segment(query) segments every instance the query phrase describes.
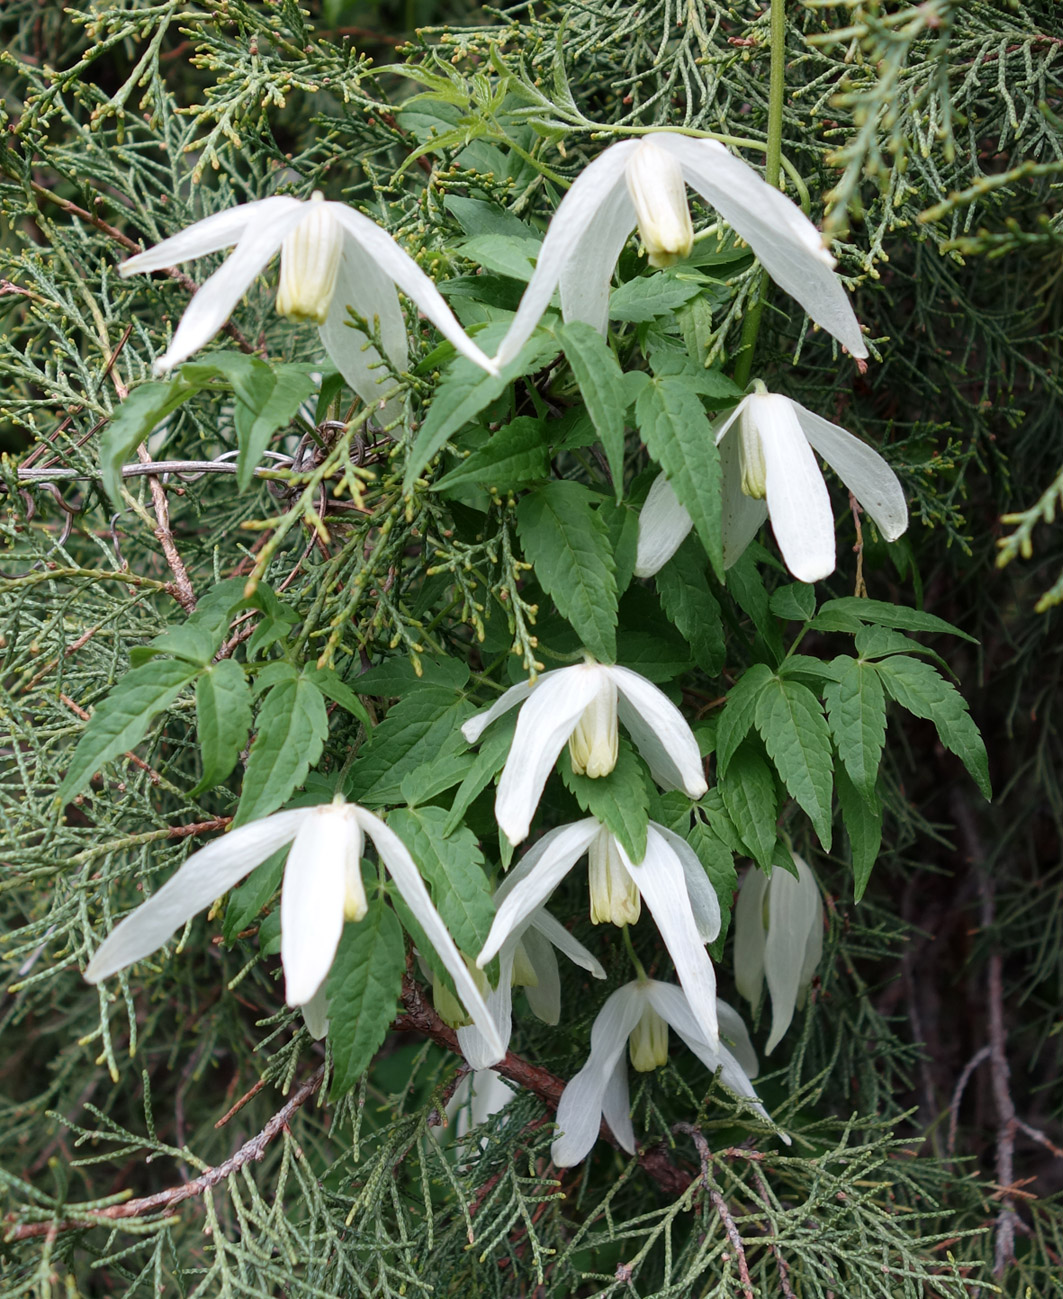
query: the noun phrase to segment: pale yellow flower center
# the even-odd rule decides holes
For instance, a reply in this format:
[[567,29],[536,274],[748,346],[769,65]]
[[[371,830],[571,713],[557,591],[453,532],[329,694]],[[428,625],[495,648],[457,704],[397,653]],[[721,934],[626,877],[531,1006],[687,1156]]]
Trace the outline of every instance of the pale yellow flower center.
[[625,171],[625,178],[635,210],[639,231],[650,265],[657,268],[667,267],[690,255],[693,245],[693,231],[686,191],[686,185],[679,162],[671,154],[646,138],[633,153]]
[[745,495],[754,499],[763,500],[766,496],[766,466],[761,437],[752,410],[753,401],[748,401],[739,416],[738,423],[740,465],[742,474],[741,489]]
[[599,778],[609,774],[615,768],[618,751],[617,716],[617,691],[612,681],[603,671],[597,692],[577,723],[569,740],[569,750],[572,768],[576,774]]
[[603,827],[591,844],[588,853],[589,870],[588,875],[590,898],[590,917],[593,924],[610,923],[619,926],[637,923],[641,909],[641,896],[634,881],[622,862],[614,836]]
[[668,1059],[668,1026],[659,1014],[651,1006],[647,1004],[629,1039],[629,1052],[632,1065],[637,1072],[649,1072],[666,1064]]
[[321,325],[325,323],[335,290],[343,248],[343,231],[320,191],[315,191],[306,207],[306,212],[297,226],[284,240],[281,251],[280,280],[275,307],[280,315],[301,321],[310,321]]
[[511,978],[511,984],[515,987],[539,987],[539,978],[522,943],[518,942],[514,952],[514,959]]

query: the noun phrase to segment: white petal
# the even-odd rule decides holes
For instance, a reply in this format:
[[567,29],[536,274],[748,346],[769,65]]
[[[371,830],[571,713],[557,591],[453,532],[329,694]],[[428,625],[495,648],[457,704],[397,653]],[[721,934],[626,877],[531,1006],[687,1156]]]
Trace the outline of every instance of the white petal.
[[584,853],[601,827],[596,818],[591,817],[552,830],[533,846],[495,894],[497,912],[484,947],[477,959],[477,964],[483,968],[500,949],[510,935],[520,930]]
[[526,837],[543,788],[561,750],[565,745],[583,712],[596,696],[602,673],[611,670],[594,663],[584,663],[543,675],[537,682],[520,712],[509,754],[498,785],[495,803],[496,820],[511,843],[516,846]]
[[[489,992],[486,998],[486,1004],[492,1019],[498,1028],[504,1050],[508,1049],[512,1028],[512,985],[513,955],[511,951],[503,954],[498,985]],[[485,1070],[500,1059],[492,1048],[492,1044],[475,1024],[457,1029],[458,1043],[467,1062],[473,1070]]]
[[768,897],[769,917],[764,956],[764,968],[772,1004],[772,1028],[764,1054],[769,1055],[782,1038],[792,1022],[805,961],[805,952],[814,926],[818,926],[820,905],[819,892],[810,872],[798,880],[779,867],[774,867],[770,881]]
[[524,989],[532,1013],[541,1021],[550,1025],[557,1025],[560,1019],[561,999],[561,990],[559,969],[553,945],[533,924],[527,928],[520,940],[526,957],[535,973],[538,982],[534,985],[528,985]]
[[537,682],[525,681],[507,689],[499,699],[489,708],[475,715],[462,725],[462,734],[468,743],[476,744],[486,727],[527,698],[534,685],[554,675],[552,671],[539,676]]
[[473,1125],[477,1126],[496,1113],[500,1112],[513,1098],[514,1094],[513,1088],[494,1070],[478,1070],[472,1075],[471,1094],[471,1117]]
[[[406,325],[393,282],[355,240],[345,233],[343,254],[328,317],[318,331],[323,345],[345,380],[367,405],[375,406],[395,385],[391,370],[403,372],[408,364]],[[380,354],[361,331],[353,326],[347,313],[348,305],[370,322],[376,317],[380,338],[391,367],[382,364]],[[378,422],[388,423],[399,414],[399,403],[391,402],[377,415]]]
[[302,220],[302,206],[298,204],[272,215],[263,214],[264,202],[232,253],[220,268],[197,290],[182,317],[167,351],[155,361],[155,371],[164,374],[205,345],[222,327],[251,284],[279,249],[287,235]]
[[526,941],[533,931],[537,931],[554,947],[574,963],[591,973],[596,979],[606,979],[606,971],[589,950],[572,935],[568,931],[558,920],[543,908],[539,908],[533,915],[529,926],[524,935]]
[[394,832],[378,817],[362,808],[356,808],[358,819],[363,829],[373,841],[380,856],[404,900],[453,980],[460,999],[489,1045],[492,1065],[503,1058],[507,1051],[499,1029],[495,1023],[480,992],[455,944],[433,904],[416,865],[406,847]]
[[885,459],[869,446],[839,426],[794,403],[795,414],[808,441],[838,475],[860,504],[872,518],[887,541],[892,542],[903,534],[908,524],[908,511],[901,484]]
[[118,268],[122,277],[169,268],[182,262],[218,251],[239,241],[249,225],[272,222],[280,214],[286,211],[302,210],[301,200],[279,196],[233,207],[207,217],[124,262]]
[[708,788],[697,743],[689,726],[679,711],[657,687],[635,672],[617,666],[608,668],[619,693],[618,714],[649,767],[654,778],[664,789],[681,788],[692,800],[702,797]]
[[625,182],[618,182],[603,199],[595,218],[562,266],[559,283],[560,301],[564,320],[586,322],[603,335],[607,334],[609,298],[613,271],[620,253],[636,223],[636,214]]
[[828,576],[835,568],[834,519],[829,495],[814,454],[797,420],[794,405],[788,398],[766,394],[751,397],[750,404],[760,436],[765,460],[767,504],[772,529],[787,569],[800,581],[811,583]]
[[320,1040],[326,1037],[329,1026],[327,997],[324,982],[317,991],[301,1008],[304,1023],[313,1040]]
[[602,1115],[621,1148],[629,1154],[635,1154],[636,1142],[630,1111],[630,1098],[626,1052],[622,1052],[607,1081],[601,1104]]
[[[593,1146],[598,1135],[606,1094],[618,1066],[626,1071],[623,1061],[628,1039],[642,1013],[645,996],[638,983],[622,986],[608,998],[595,1020],[591,1034],[591,1049],[587,1062],[565,1087],[558,1106],[557,1123],[561,1134],[552,1142],[551,1157],[558,1167],[570,1166],[582,1160]],[[615,1090],[611,1099],[618,1100]],[[632,1133],[631,1150],[635,1146]]]
[[688,183],[718,210],[732,228],[749,244],[772,279],[797,300],[812,319],[841,342],[854,357],[867,357],[867,349],[845,289],[833,270],[834,260],[823,246],[819,231],[792,201],[762,179],[748,164],[730,154],[720,143],[663,132],[654,137],[656,143],[679,159]]
[[738,1012],[727,1003],[717,998],[717,1011],[722,1043],[738,1061],[746,1075],[751,1079],[755,1078],[759,1071],[759,1063],[747,1027]]
[[722,921],[720,904],[715,890],[697,854],[687,841],[677,834],[654,822],[650,822],[650,827],[660,836],[676,855],[683,869],[685,883],[699,935],[705,944],[715,940],[719,933]]
[[742,471],[738,430],[736,429],[728,436],[724,436],[719,443],[722,478],[722,509],[721,526],[724,567],[728,568],[737,562],[768,517],[768,502],[747,496],[742,490]]
[[453,345],[457,351],[490,373],[497,373],[497,368],[466,334],[432,281],[402,249],[388,233],[370,219],[344,204],[335,202],[332,206],[336,218],[390,279],[410,298],[415,302],[424,314]]
[[634,576],[647,577],[657,572],[675,553],[693,527],[691,518],[680,502],[665,476],[661,474],[653,481],[639,515],[637,549]]
[[312,810],[303,820],[288,857],[281,897],[281,957],[285,975],[287,1004],[295,1006],[309,1002],[325,981],[342,934],[348,858],[356,853],[360,859],[362,840],[357,823],[349,807],[332,805]]
[[755,1009],[760,999],[764,976],[764,955],[766,935],[763,919],[764,898],[768,885],[768,878],[758,867],[752,866],[747,871],[741,883],[734,911],[735,944],[734,955],[735,984],[739,992]]
[[[563,198],[551,221],[539,252],[535,271],[522,298],[517,312],[495,358],[500,367],[506,365],[516,357],[548,306],[568,262],[582,245],[584,233],[597,231],[597,218],[601,209],[617,187],[624,188],[624,196],[630,208],[623,177],[629,155],[639,144],[633,140],[610,146],[584,169]],[[588,301],[596,302],[601,289],[591,284],[586,291]],[[631,222],[627,232],[634,228],[634,210],[631,206]],[[607,297],[610,266],[605,277],[605,292]],[[600,266],[595,274],[601,278]]]
[[714,1046],[720,1041],[716,1009],[716,979],[713,967],[695,923],[689,898],[687,894],[683,869],[677,856],[655,829],[648,828],[646,854],[641,864],[634,865],[620,846],[621,859],[636,883],[653,916],[674,965],[680,983],[706,1040]]
[[86,969],[84,977],[90,982],[96,983],[157,949],[185,922],[231,888],[246,874],[275,851],[294,838],[301,822],[308,814],[306,809],[279,813],[244,826],[215,840],[189,857],[178,870],[153,896],[119,924],[100,947]]

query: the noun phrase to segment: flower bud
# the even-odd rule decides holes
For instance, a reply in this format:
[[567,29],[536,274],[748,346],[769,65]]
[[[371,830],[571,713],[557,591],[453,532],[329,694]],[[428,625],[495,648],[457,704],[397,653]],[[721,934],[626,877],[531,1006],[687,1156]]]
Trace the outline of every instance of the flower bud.
[[693,245],[693,232],[686,192],[686,185],[679,162],[669,153],[646,138],[633,153],[625,171],[629,193],[635,208],[639,232],[651,267],[667,267],[690,255]]
[[618,749],[617,710],[617,692],[615,684],[603,674],[597,693],[576,724],[569,741],[569,749],[572,769],[575,774],[598,778],[608,775],[616,765]]
[[637,885],[623,864],[614,836],[604,826],[588,848],[590,907],[590,917],[593,924],[610,923],[620,926],[636,923],[640,916],[641,898]]
[[668,1059],[668,1025],[654,1008],[647,1002],[638,1021],[629,1038],[629,1052],[632,1065],[637,1072],[650,1072],[666,1064]]
[[277,313],[299,321],[311,321],[322,326],[326,321],[336,285],[343,248],[343,231],[320,192],[315,190],[308,204],[306,214],[295,229],[284,239],[281,252],[280,280],[276,303]]

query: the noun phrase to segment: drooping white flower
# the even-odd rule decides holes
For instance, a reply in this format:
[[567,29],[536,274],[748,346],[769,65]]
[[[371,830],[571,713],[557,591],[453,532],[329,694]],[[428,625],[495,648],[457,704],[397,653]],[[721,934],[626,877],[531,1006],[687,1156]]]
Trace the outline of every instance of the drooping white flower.
[[743,880],[735,909],[735,980],[739,993],[755,1007],[759,1001],[766,977],[772,1006],[772,1028],[764,1054],[770,1054],[789,1028],[796,1007],[802,1005],[823,949],[823,908],[819,889],[808,865],[797,853],[792,854],[799,878],[776,866],[769,877],[756,867],[750,869]]
[[220,330],[249,286],[279,250],[282,258],[276,308],[281,315],[318,324],[324,347],[347,382],[368,405],[377,405],[393,386],[377,350],[360,330],[348,324],[347,307],[377,326],[384,352],[393,369],[403,371],[408,365],[407,330],[395,286],[408,295],[458,351],[493,374],[496,367],[467,336],[431,280],[381,227],[346,204],[327,200],[316,190],[309,201],[279,195],[215,213],[123,263],[118,270],[124,276],[161,269],[236,245],[227,261],[199,288],[184,313],[167,351],[154,362],[155,372],[163,375],[202,347]]
[[[767,517],[788,570],[802,582],[813,582],[829,575],[835,568],[835,528],[829,495],[814,452],[819,453],[874,521],[887,541],[895,541],[907,529],[908,513],[901,485],[886,461],[867,444],[785,396],[764,392],[751,394],[716,425],[716,441],[720,448],[723,486],[722,531],[724,567],[736,563]],[[654,481],[640,516],[635,574],[648,577],[669,559],[693,526],[690,517],[663,476]]]
[[567,741],[574,772],[597,778],[611,773],[617,759],[617,718],[627,729],[657,782],[665,789],[682,788],[692,800],[701,797],[707,789],[697,742],[680,712],[657,687],[630,669],[598,663],[589,657],[584,663],[543,673],[536,679],[510,688],[488,709],[467,721],[461,729],[466,740],[474,744],[487,726],[518,704],[523,704],[494,802],[497,822],[513,846],[524,840],[547,777]]
[[751,1081],[758,1072],[757,1060],[741,1017],[722,1000],[714,1006],[725,1042],[712,1046],[706,1041],[687,996],[679,987],[647,978],[627,984],[610,996],[594,1021],[588,1062],[569,1082],[562,1093],[557,1112],[558,1135],[552,1144],[551,1157],[557,1167],[571,1166],[584,1158],[595,1144],[603,1116],[620,1146],[632,1155],[637,1147],[631,1118],[625,1048],[629,1048],[634,1068],[647,1072],[667,1061],[667,1025],[674,1029],[685,1044],[730,1091],[750,1102],[753,1109],[770,1122],[769,1116],[756,1097]]
[[472,1129],[479,1126],[495,1114],[501,1112],[514,1097],[514,1089],[493,1069],[470,1070],[461,1079],[446,1109],[448,1121],[455,1123],[455,1138],[460,1143]]
[[635,865],[613,834],[594,816],[551,831],[533,846],[508,876],[494,922],[477,962],[482,968],[511,940],[585,852],[590,857],[591,920],[625,924],[638,916],[636,904],[640,897],[645,901],[657,925],[696,1018],[702,1038],[714,1045],[720,1038],[715,1016],[716,996],[715,972],[704,945],[717,937],[722,919],[718,899],[696,854],[680,836],[653,822],[649,823],[645,856]]
[[326,1010],[322,990],[338,946],[345,920],[359,921],[368,911],[360,868],[365,834],[369,835],[400,893],[451,976],[465,1006],[494,1052],[492,1064],[505,1054],[498,1029],[471,974],[433,904],[412,856],[397,835],[376,815],[339,797],[330,804],[281,812],[240,827],[192,854],[160,890],[116,927],[90,961],[84,977],[94,984],[153,952],[192,916],[204,909],[279,848],[290,842],[281,899],[281,955],[288,1005],[308,1007],[307,1024],[314,1036],[325,1032]]
[[[499,958],[499,979],[496,988],[486,990],[486,1003],[507,1050],[511,1034],[512,987],[524,987],[531,1011],[545,1023],[555,1025],[560,1021],[561,987],[555,949],[600,980],[607,976],[595,957],[541,905],[524,914],[516,925],[510,928],[497,951]],[[491,1053],[491,1045],[474,1023],[457,1029],[458,1041],[465,1059],[474,1070],[482,1070]],[[519,880],[514,871],[503,880],[495,894],[496,906],[500,906]]]
[[813,321],[831,333],[856,357],[866,357],[867,350],[845,290],[833,270],[834,259],[823,246],[819,232],[795,204],[717,142],[660,131],[644,138],[613,144],[583,170],[558,206],[542,244],[534,273],[496,358],[501,366],[513,359],[531,334],[558,286],[564,319],[584,321],[605,333],[611,272],[628,237],[637,226],[651,265],[665,266],[690,253],[693,238],[686,192],[688,184],[716,209],[738,235],[748,243],[772,279],[797,300]]

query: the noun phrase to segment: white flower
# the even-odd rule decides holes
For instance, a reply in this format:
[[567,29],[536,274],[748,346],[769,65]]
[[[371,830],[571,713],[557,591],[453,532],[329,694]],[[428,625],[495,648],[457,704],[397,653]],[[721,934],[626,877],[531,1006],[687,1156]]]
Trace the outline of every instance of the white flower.
[[[724,567],[734,565],[768,517],[786,566],[798,580],[811,583],[829,575],[835,568],[835,527],[829,495],[814,452],[819,453],[874,521],[887,541],[895,541],[907,529],[908,513],[901,485],[886,461],[866,443],[786,397],[761,391],[750,395],[716,425],[716,441],[720,448],[723,488],[722,529]],[[658,570],[676,550],[692,527],[690,517],[662,476],[655,481],[640,516],[636,574],[647,577]]]
[[818,886],[807,863],[796,852],[792,856],[799,878],[778,867],[773,868],[770,878],[754,866],[745,874],[735,909],[735,980],[739,993],[755,1007],[759,1001],[766,976],[772,1007],[772,1030],[764,1054],[770,1054],[788,1029],[796,1007],[802,1004],[823,952],[823,908]]
[[241,297],[279,249],[282,257],[276,310],[282,315],[318,323],[322,343],[346,381],[368,405],[377,405],[393,386],[379,353],[362,332],[348,325],[347,307],[377,325],[385,354],[394,369],[402,372],[408,365],[406,326],[395,285],[410,297],[458,351],[493,374],[496,367],[467,336],[431,280],[381,227],[346,204],[325,200],[319,190],[307,201],[281,195],[249,203],[211,215],[120,265],[122,277],[165,268],[237,244],[230,258],[195,292],[166,352],[155,361],[155,372],[163,375],[205,345],[228,319]]
[[192,854],[160,890],[116,927],[91,960],[84,977],[94,984],[153,952],[192,916],[204,909],[275,851],[291,840],[281,897],[281,954],[288,1005],[307,1007],[307,1024],[314,1036],[324,1033],[327,1022],[322,989],[338,946],[345,919],[357,921],[366,915],[367,903],[360,870],[365,834],[369,835],[400,893],[449,972],[464,1003],[493,1051],[492,1064],[505,1054],[500,1035],[475,982],[433,904],[410,853],[396,834],[371,812],[338,798],[331,804],[277,813],[232,831]]
[[589,658],[584,663],[552,671],[508,689],[492,707],[467,721],[461,729],[466,740],[475,744],[486,727],[516,705],[523,704],[507,760],[498,786],[495,808],[497,822],[513,845],[519,844],[529,833],[531,819],[548,776],[563,746],[569,742],[573,771],[597,778],[611,773],[617,758],[617,717],[624,724],[657,781],[664,789],[682,788],[691,799],[701,798],[707,788],[697,742],[680,712],[658,688],[630,669],[600,664]]
[[527,852],[505,881],[505,892],[478,963],[483,968],[537,909],[585,852],[591,863],[591,916],[595,923],[605,919],[621,925],[638,916],[636,901],[641,895],[652,913],[699,1026],[699,1034],[712,1045],[720,1040],[716,1015],[716,983],[714,969],[704,946],[719,934],[721,917],[718,899],[697,856],[684,839],[662,826],[650,821],[645,856],[635,865],[608,829],[594,816],[550,831]]
[[728,1046],[708,1044],[684,992],[673,985],[647,979],[626,984],[608,998],[592,1026],[590,1055],[585,1065],[564,1088],[557,1111],[558,1135],[551,1146],[552,1161],[559,1167],[571,1166],[584,1158],[594,1146],[603,1116],[620,1146],[633,1155],[636,1145],[630,1110],[627,1070],[623,1057],[628,1038],[634,1068],[647,1072],[667,1061],[667,1025],[674,1029],[686,1045],[732,1092],[752,1103],[752,1109],[771,1122],[749,1081],[757,1075],[757,1061],[740,1016],[722,1000],[715,1008]]
[[[489,1118],[503,1110],[514,1097],[514,1089],[494,1069],[468,1070],[461,1079],[446,1109],[447,1120],[455,1123],[455,1139],[461,1143],[470,1130],[481,1125]],[[481,1148],[486,1147],[486,1138],[481,1141]]]
[[[526,912],[508,931],[498,949],[500,971],[497,987],[487,990],[486,1003],[507,1050],[511,1033],[512,987],[523,986],[532,1012],[543,1022],[554,1026],[559,1022],[561,990],[555,948],[599,980],[607,976],[596,958],[541,906]],[[494,1061],[490,1056],[490,1044],[475,1025],[457,1029],[458,1041],[465,1059],[474,1070],[481,1070]],[[500,885],[495,894],[496,906],[501,904],[520,879],[514,871]]]
[[835,337],[857,358],[867,355],[860,328],[817,229],[791,201],[718,143],[666,131],[612,145],[582,171],[559,205],[541,247],[535,271],[496,358],[501,366],[514,359],[532,332],[559,285],[563,318],[584,321],[606,332],[610,279],[618,256],[633,228],[638,228],[651,265],[668,265],[691,252],[692,232],[685,185],[694,188],[751,247],[772,279],[798,301],[811,318]]

